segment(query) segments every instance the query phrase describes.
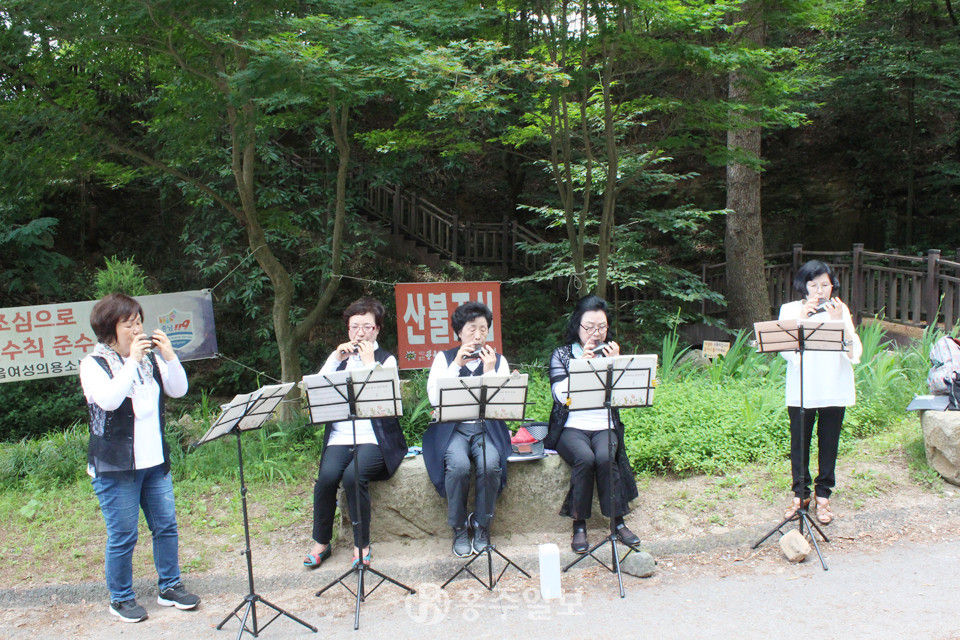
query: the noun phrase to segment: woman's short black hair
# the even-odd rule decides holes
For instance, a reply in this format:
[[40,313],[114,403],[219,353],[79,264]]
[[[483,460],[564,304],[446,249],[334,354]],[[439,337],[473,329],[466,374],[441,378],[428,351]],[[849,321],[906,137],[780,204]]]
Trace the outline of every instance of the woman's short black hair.
[[117,341],[116,326],[120,321],[125,321],[138,315],[143,319],[143,311],[141,306],[134,298],[122,293],[111,293],[104,297],[95,304],[90,317],[90,323],[98,341],[108,346],[113,344]]
[[458,340],[460,339],[460,334],[465,324],[479,317],[486,317],[488,329],[492,326],[492,321],[493,317],[492,312],[485,304],[475,301],[469,301],[456,308],[451,317],[451,324],[454,332]]
[[832,286],[835,292],[840,286],[840,282],[836,275],[827,263],[819,260],[810,260],[802,265],[798,270],[793,281],[793,287],[795,292],[803,298],[807,296],[807,283],[812,280],[824,274],[828,274]]
[[567,344],[580,343],[579,332],[581,320],[586,312],[599,310],[604,312],[608,327],[606,335],[600,337],[601,341],[605,341],[609,340],[612,332],[609,308],[607,302],[598,296],[590,294],[584,297],[579,300],[575,308],[568,321],[564,338]]
[[351,303],[343,312],[343,317],[345,324],[349,325],[350,318],[357,315],[362,315],[370,313],[374,316],[375,324],[378,330],[382,330],[385,311],[383,304],[375,298],[367,296],[359,299]]

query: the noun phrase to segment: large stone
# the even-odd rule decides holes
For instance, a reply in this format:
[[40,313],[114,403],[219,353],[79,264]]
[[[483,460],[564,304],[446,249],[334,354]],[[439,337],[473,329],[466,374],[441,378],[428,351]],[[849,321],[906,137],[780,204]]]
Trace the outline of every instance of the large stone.
[[811,547],[804,536],[795,528],[782,536],[779,541],[780,546],[787,559],[792,563],[798,563],[804,561],[811,551]]
[[652,576],[655,570],[656,562],[652,555],[646,552],[642,551],[629,554],[620,564],[621,570],[625,573],[640,578],[646,578]]
[[927,461],[946,481],[956,485],[960,485],[960,411],[922,411],[921,420]]
[[[509,463],[507,485],[498,500],[491,530],[492,535],[540,532],[571,532],[571,519],[558,515],[569,488],[570,468],[558,455],[550,455],[542,459]],[[388,481],[371,483],[370,489],[372,506],[371,527],[371,539],[379,541],[402,539],[421,539],[435,536],[450,537],[450,528],[447,523],[446,499],[438,495],[426,472],[422,456],[403,460],[394,476]],[[593,516],[588,525],[592,530],[604,530],[609,526],[607,520],[602,518],[596,494],[593,506]],[[349,531],[348,513],[345,508],[341,510],[340,531]],[[345,506],[342,487],[338,496],[339,504]],[[474,504],[472,487],[468,507]]]

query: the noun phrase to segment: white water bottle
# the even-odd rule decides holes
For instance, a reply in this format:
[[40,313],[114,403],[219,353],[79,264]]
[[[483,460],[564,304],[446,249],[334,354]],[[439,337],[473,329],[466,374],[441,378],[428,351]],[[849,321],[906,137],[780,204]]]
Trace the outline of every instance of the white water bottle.
[[561,598],[562,594],[560,576],[560,561],[559,550],[556,544],[539,544],[539,562],[541,595],[546,600]]

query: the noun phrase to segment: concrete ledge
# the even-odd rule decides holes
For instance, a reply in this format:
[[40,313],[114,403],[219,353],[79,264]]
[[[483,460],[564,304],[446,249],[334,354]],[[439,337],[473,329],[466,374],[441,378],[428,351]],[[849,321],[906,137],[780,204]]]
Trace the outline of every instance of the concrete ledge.
[[[446,499],[438,495],[426,472],[422,455],[403,461],[396,473],[389,481],[371,483],[371,541],[408,540],[451,536],[447,521]],[[571,532],[571,519],[558,515],[569,487],[570,473],[569,466],[557,455],[549,455],[543,459],[509,463],[507,485],[498,500],[491,530],[493,536],[535,532]],[[587,525],[592,529],[602,530],[609,524],[601,515],[598,500],[595,493],[592,518]],[[346,508],[342,508],[339,524],[341,533],[350,531],[350,525]],[[339,504],[345,505],[342,487],[338,496]],[[473,505],[473,487],[468,505]]]

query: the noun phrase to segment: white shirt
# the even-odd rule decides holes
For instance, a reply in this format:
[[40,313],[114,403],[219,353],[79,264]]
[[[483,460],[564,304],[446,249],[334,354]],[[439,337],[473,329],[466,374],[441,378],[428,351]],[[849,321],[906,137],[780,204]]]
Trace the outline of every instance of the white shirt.
[[[568,428],[573,428],[585,431],[601,431],[609,428],[608,419],[608,413],[606,408],[600,409],[590,409],[579,411],[570,411],[563,427]],[[569,375],[556,381],[552,386],[553,397],[559,402],[566,403],[569,393]],[[572,357],[577,358],[584,352],[581,344],[577,343],[572,346]]]
[[[461,366],[454,363],[448,365],[444,352],[438,352],[435,357],[428,376],[427,387],[428,397],[432,406],[437,407],[439,403],[439,383],[440,379],[459,378]],[[483,375],[510,375],[509,366],[505,357],[500,353],[499,362],[494,371],[481,374]],[[476,359],[468,361],[465,365],[470,372],[474,373],[478,367],[482,366],[482,360]]]
[[[152,377],[144,382],[132,398],[135,418],[134,425],[134,460],[136,469],[147,469],[164,463],[158,409],[160,388]],[[80,380],[87,401],[95,403],[108,412],[119,408],[130,392],[136,377],[141,375],[138,364],[133,358],[127,358],[118,374],[112,378],[89,354],[80,361]],[[158,354],[156,365],[160,373],[165,392],[168,396],[176,398],[184,396],[188,389],[187,375],[177,357],[168,362]]]
[[[327,446],[336,445],[352,446],[354,442],[353,431],[353,424],[349,421],[334,422],[331,426],[331,431],[327,441]],[[379,444],[370,419],[357,419],[356,424],[356,444]],[[332,352],[318,373],[329,373],[337,370],[341,362],[337,357],[337,352]],[[346,360],[346,370],[354,370],[368,366],[359,355],[351,355]],[[381,366],[385,368],[397,368],[397,361],[391,354]],[[379,348],[378,343],[373,342],[374,349]]]
[[[859,363],[862,352],[862,345],[853,325],[851,314],[846,306],[842,304],[842,320],[852,340],[848,352],[814,351],[805,351],[803,355],[803,406],[809,408],[851,406],[856,403],[856,392],[852,365]],[[780,352],[788,363],[786,378],[786,406],[801,407],[800,388],[800,355],[795,352]],[[803,301],[795,301],[782,305],[778,319],[800,319],[802,312]],[[817,320],[829,320],[829,315],[825,311],[811,317]]]

